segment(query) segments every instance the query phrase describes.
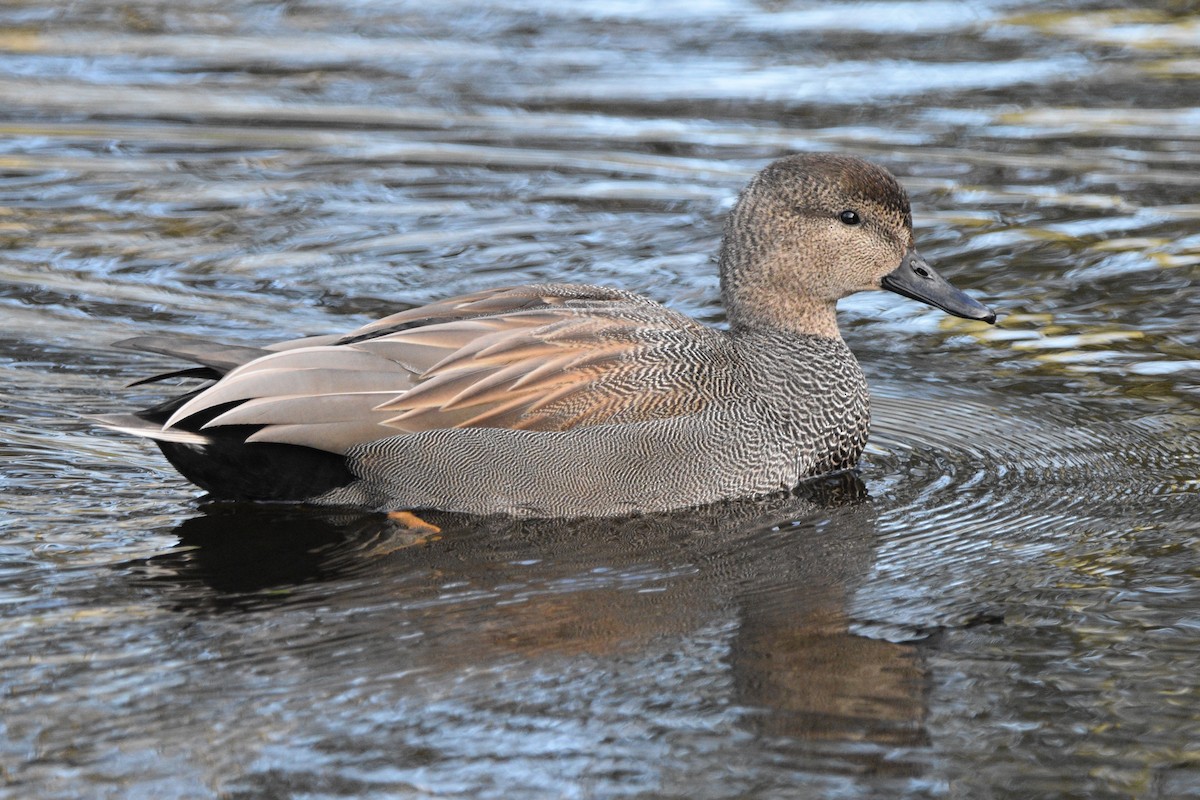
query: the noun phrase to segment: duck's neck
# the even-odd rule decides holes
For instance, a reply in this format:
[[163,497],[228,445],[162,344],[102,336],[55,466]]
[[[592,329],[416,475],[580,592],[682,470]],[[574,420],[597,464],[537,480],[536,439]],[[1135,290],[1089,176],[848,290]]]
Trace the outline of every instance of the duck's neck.
[[788,286],[788,281],[778,279],[770,265],[748,263],[761,255],[752,251],[748,252],[726,246],[722,249],[720,261],[721,291],[730,324],[735,332],[744,330],[771,329],[801,335],[812,335],[841,340],[836,311],[836,300],[809,295]]
[[841,337],[837,321],[835,302],[818,300],[813,298],[781,297],[773,293],[742,295],[725,291],[724,298],[731,327],[735,332],[759,330],[775,330],[797,335],[813,335],[841,341]]

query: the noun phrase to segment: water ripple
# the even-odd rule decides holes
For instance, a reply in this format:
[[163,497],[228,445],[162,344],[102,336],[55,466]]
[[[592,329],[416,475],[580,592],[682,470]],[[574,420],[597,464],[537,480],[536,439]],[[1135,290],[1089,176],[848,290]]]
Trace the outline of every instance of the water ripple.
[[[0,7],[0,367],[4,375],[0,492],[0,755],[7,792],[40,797],[384,794],[489,797],[866,797],[1197,796],[1196,695],[1200,371],[1196,15],[1182,3],[1024,2],[1017,0],[785,3],[736,0],[248,3],[80,0]],[[505,283],[562,279],[626,286],[718,325],[723,319],[712,261],[725,212],[746,178],[771,158],[795,151],[849,151],[892,167],[912,195],[919,244],[931,263],[1002,313],[998,327],[963,322],[897,297],[863,293],[843,302],[843,330],[876,389],[875,429],[859,485],[838,503],[783,497],[682,515],[560,526],[446,519],[437,542],[380,527],[380,520],[195,507],[194,492],[150,447],[95,432],[75,415],[127,401],[119,388],[147,368],[106,343],[160,330],[250,343],[345,329],[409,304]]]

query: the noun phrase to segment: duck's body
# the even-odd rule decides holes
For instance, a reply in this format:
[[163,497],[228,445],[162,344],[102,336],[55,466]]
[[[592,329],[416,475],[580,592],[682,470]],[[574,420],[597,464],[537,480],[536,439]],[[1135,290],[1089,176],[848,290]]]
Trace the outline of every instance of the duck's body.
[[152,410],[103,418],[108,426],[153,438],[183,474],[218,497],[539,516],[594,516],[665,510],[790,488],[804,478],[854,466],[866,444],[870,403],[862,371],[837,332],[835,301],[849,292],[885,285],[958,314],[991,321],[995,315],[939,279],[913,250],[906,197],[889,173],[860,160],[834,156],[799,156],[775,162],[755,178],[731,215],[721,253],[721,278],[732,329],[716,330],[635,294],[601,287],[560,284],[495,289],[402,312],[343,336],[303,339],[260,349],[156,337],[129,340],[130,347],[178,356],[202,365],[186,373],[216,382]]

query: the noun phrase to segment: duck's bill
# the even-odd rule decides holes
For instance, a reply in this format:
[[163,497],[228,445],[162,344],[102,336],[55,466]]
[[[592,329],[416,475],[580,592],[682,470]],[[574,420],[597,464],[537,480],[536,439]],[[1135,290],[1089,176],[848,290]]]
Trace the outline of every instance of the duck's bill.
[[910,249],[898,267],[882,279],[882,288],[912,299],[926,303],[958,317],[994,323],[997,317],[993,311],[953,286],[926,263],[924,259],[915,249]]

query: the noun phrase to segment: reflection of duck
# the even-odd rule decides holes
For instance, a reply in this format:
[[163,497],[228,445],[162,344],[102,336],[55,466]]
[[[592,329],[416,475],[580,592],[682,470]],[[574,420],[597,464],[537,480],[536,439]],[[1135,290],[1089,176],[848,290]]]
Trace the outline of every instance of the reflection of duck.
[[601,516],[690,506],[790,487],[806,477],[854,466],[866,441],[869,414],[864,375],[837,331],[836,300],[859,290],[886,288],[964,317],[992,321],[995,314],[939,278],[914,249],[907,195],[888,171],[855,158],[804,154],[775,161],[753,179],[730,214],[720,255],[720,274],[731,330],[718,331],[629,292],[583,285],[538,285],[487,291],[401,312],[347,334],[296,340],[258,349],[154,336],[129,340],[128,347],[185,358],[202,366],[171,375],[210,378],[216,383],[146,411],[102,418],[106,425],[154,439],[180,472],[218,497],[293,500],[387,508],[429,508],[535,516]]
[[475,581],[492,579],[506,585],[515,579],[501,568],[505,564],[522,573],[531,558],[561,565],[652,561],[667,552],[690,561],[721,563],[717,578],[757,579],[781,566],[778,558],[762,564],[739,544],[776,528],[824,524],[829,513],[845,514],[855,520],[852,532],[842,532],[839,559],[821,559],[834,573],[857,572],[872,543],[874,518],[865,485],[853,470],[807,480],[791,491],[760,498],[718,503],[704,507],[620,518],[516,520],[499,516],[481,517],[439,511],[422,515],[441,529],[437,536],[416,532],[385,514],[342,508],[321,509],[264,504],[210,502],[200,505],[201,514],[184,520],[172,531],[180,540],[177,548],[136,563],[151,584],[176,585],[182,592],[182,606],[199,606],[215,596],[219,604],[246,595],[259,607],[291,602],[291,587],[347,579],[366,572],[394,576],[410,569]]
[[[852,635],[848,607],[871,571],[876,544],[875,509],[853,471],[802,483],[797,492],[674,512],[613,519],[525,520],[432,513],[428,517],[443,529],[443,536],[418,542],[382,514],[243,504],[212,504],[177,528],[181,546],[125,567],[134,585],[189,619],[238,612],[236,628],[253,631],[243,656],[278,661],[278,641],[288,641],[290,670],[306,669],[305,686],[340,676],[423,675],[444,689],[519,663],[517,678],[486,690],[510,702],[535,704],[545,698],[532,675],[568,682],[580,662],[588,674],[615,674],[638,688],[625,698],[630,706],[654,702],[647,715],[674,714],[698,702],[686,675],[728,675],[729,683],[715,695],[740,708],[738,724],[771,740],[781,736],[848,741],[915,742],[921,735],[923,669],[915,648]],[[247,609],[260,614],[258,624],[245,624]],[[405,682],[404,696],[421,696],[421,690]],[[846,759],[875,757],[857,750]]]

